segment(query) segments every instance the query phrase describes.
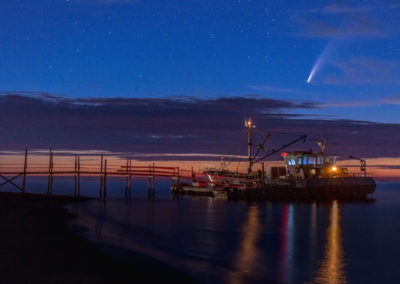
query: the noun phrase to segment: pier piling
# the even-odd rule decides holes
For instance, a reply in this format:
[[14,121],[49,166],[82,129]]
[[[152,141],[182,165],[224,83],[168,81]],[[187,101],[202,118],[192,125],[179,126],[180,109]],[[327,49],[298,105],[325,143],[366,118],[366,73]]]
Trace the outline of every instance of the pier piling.
[[129,188],[128,199],[131,200],[132,183],[132,160],[129,160]]
[[49,158],[48,175],[48,186],[47,195],[51,196],[52,194],[53,175],[53,155],[51,147],[49,153]]
[[103,154],[101,154],[100,163],[100,182],[99,195],[99,199],[102,199],[103,183],[104,178],[103,173],[103,158],[104,160]]
[[78,163],[77,160],[77,156],[75,153],[74,168],[74,197],[77,197],[77,167]]
[[[28,147],[25,147],[24,151],[19,152],[23,159],[23,163],[17,166],[14,164],[6,165],[2,164],[0,168],[0,179],[5,180],[0,183],[0,187],[7,185],[11,185],[23,193],[27,193],[27,182],[28,176],[39,176],[43,177],[45,182],[47,177],[47,192],[45,188],[45,194],[49,196],[53,196],[53,190],[54,176],[59,175],[73,177],[73,196],[77,198],[81,196],[81,176],[91,176],[100,177],[100,182],[98,195],[100,199],[106,200],[107,196],[107,176],[120,177],[125,179],[125,189],[124,193],[125,199],[130,200],[132,196],[134,177],[144,178],[148,177],[148,193],[150,198],[155,195],[156,177],[171,177],[174,183],[178,182],[181,177],[189,180],[194,177],[194,172],[192,168],[192,177],[190,176],[190,172],[186,171],[182,177],[179,167],[156,166],[154,162],[146,165],[137,165],[133,166],[132,160],[128,155],[120,165],[106,164],[108,163],[103,154],[100,155],[100,168],[96,165],[89,164],[82,167],[81,162],[81,158],[79,154],[73,154],[68,157],[71,164],[64,164],[61,162],[55,166],[54,156],[54,152],[52,148],[45,152],[45,159],[49,159],[42,163],[35,163],[31,158],[28,165]],[[14,181],[21,176],[21,186]],[[61,154],[60,162],[69,155]]]
[[26,189],[26,181],[27,167],[27,163],[28,151],[26,146],[25,150],[24,163],[23,174],[22,189],[22,193],[25,193]]
[[80,197],[80,178],[81,174],[80,169],[81,168],[80,163],[80,156],[78,156],[77,161],[77,166],[78,174],[77,172],[78,185],[77,196]]
[[104,162],[104,170],[103,185],[104,185],[103,192],[103,200],[106,200],[107,196],[107,159],[105,159]]
[[130,172],[129,163],[129,157],[127,157],[126,162],[126,173],[125,182],[126,180],[125,189],[125,197],[126,201],[128,199],[129,185],[129,170]]

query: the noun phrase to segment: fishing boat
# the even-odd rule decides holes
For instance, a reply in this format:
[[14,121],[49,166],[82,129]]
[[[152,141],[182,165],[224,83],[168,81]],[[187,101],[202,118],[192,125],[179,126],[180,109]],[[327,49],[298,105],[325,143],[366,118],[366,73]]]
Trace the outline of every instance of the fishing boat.
[[[191,175],[192,183],[180,184],[173,184],[171,188],[174,193],[183,194],[205,195],[225,198],[253,200],[295,201],[342,200],[350,201],[359,200],[368,200],[377,187],[372,176],[366,173],[366,160],[352,156],[347,158],[358,160],[361,164],[361,174],[349,173],[348,169],[337,164],[338,155],[326,154],[325,150],[328,145],[328,139],[316,140],[320,150],[316,152],[312,150],[301,150],[286,152],[281,151],[298,142],[306,139],[306,134],[274,150],[270,151],[262,157],[257,156],[264,151],[264,145],[269,138],[269,133],[265,138],[262,144],[258,145],[256,153],[252,156],[252,131],[254,127],[250,119],[244,123],[248,130],[248,173],[231,172],[225,169],[210,169]],[[264,163],[265,159],[280,152],[284,164],[280,167],[271,167],[265,172]],[[261,170],[253,171],[253,166],[261,162]]]

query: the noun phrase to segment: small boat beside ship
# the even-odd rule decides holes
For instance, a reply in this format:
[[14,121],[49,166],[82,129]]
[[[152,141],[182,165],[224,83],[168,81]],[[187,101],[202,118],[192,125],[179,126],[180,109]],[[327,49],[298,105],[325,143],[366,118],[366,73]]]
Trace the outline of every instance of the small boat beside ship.
[[[222,198],[254,200],[293,201],[343,200],[347,201],[366,200],[375,191],[376,185],[373,177],[367,174],[365,160],[351,156],[348,158],[359,160],[361,164],[361,173],[356,175],[349,172],[346,167],[342,167],[337,164],[337,156],[326,154],[325,150],[328,143],[327,139],[317,142],[320,147],[320,151],[302,150],[286,152],[281,151],[291,145],[307,138],[303,136],[275,150],[260,158],[257,157],[269,136],[264,140],[263,144],[259,145],[256,153],[252,156],[252,130],[253,126],[250,120],[245,122],[248,129],[248,173],[231,172],[225,169],[210,169],[196,173],[192,173],[189,183],[176,182],[171,186],[171,190],[176,194],[206,195]],[[271,167],[265,172],[263,160],[268,157],[280,152],[283,161],[283,167]],[[261,170],[253,171],[252,166],[257,163],[261,163]]]

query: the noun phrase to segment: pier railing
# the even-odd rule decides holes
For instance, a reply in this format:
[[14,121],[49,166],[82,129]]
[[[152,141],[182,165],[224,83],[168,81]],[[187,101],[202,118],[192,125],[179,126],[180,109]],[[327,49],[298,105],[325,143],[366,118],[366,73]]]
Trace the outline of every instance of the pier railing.
[[[65,154],[58,156],[62,162],[55,162],[55,154],[51,148],[45,157],[42,153],[40,161],[30,162],[28,149],[21,153],[24,159],[22,163],[0,161],[0,177],[3,181],[0,186],[11,185],[22,193],[26,193],[26,182],[27,176],[41,176],[48,177],[47,188],[47,195],[53,195],[53,188],[54,176],[70,176],[74,178],[74,189],[73,194],[76,198],[81,196],[81,176],[95,176],[99,177],[99,198],[103,199],[107,198],[107,179],[110,177],[121,177],[125,178],[125,197],[131,199],[132,179],[135,177],[147,178],[149,194],[154,194],[155,177],[171,178],[174,182],[178,182],[182,179],[189,179],[193,177],[193,169],[190,171],[181,169],[177,166],[160,166],[152,162],[147,165],[133,165],[133,161],[129,156],[125,159],[120,158],[108,160],[106,154],[100,154],[96,157],[91,154],[88,159],[85,155],[71,154]],[[82,159],[86,157],[86,160]]]
[[[75,154],[68,151],[54,151],[50,149],[46,152],[33,150],[29,153],[27,148],[22,152],[6,152],[0,152],[0,188],[6,185],[10,185],[25,194],[27,185],[26,180],[28,176],[38,176],[47,177],[47,195],[53,195],[54,176],[66,176],[73,177],[74,185],[73,196],[77,197],[81,197],[81,177],[99,177],[99,198],[103,199],[107,198],[107,186],[109,177],[120,177],[125,179],[125,198],[130,199],[131,195],[133,178],[146,178],[148,181],[148,189],[149,195],[154,195],[155,178],[171,178],[172,183],[180,183],[183,181],[204,186],[216,186],[223,187],[226,185],[227,177],[201,171],[195,171],[193,167],[189,170],[174,166],[156,165],[155,162],[138,162],[131,159],[131,155],[123,158],[124,153],[106,153]],[[240,187],[242,182],[249,181],[238,177],[234,177],[236,184],[229,184],[230,187]],[[4,156],[14,156],[10,161],[5,161]],[[17,160],[15,154],[20,157]],[[14,162],[19,159],[21,162]]]

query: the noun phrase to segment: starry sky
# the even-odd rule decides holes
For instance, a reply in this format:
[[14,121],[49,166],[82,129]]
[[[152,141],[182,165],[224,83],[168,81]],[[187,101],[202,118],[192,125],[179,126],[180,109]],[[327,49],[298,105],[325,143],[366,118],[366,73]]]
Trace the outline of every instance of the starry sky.
[[[256,117],[262,129],[274,129],[295,135],[310,132],[315,135],[333,136],[341,144],[350,143],[349,149],[370,156],[391,156],[390,152],[370,151],[374,143],[389,143],[394,147],[400,146],[400,138],[397,133],[400,121],[400,1],[252,1],[248,0],[224,1],[201,0],[197,1],[113,0],[1,0],[0,5],[0,106],[3,111],[0,129],[13,129],[13,136],[0,139],[0,144],[6,147],[26,144],[41,145],[54,143],[70,148],[77,144],[95,147],[98,140],[101,148],[108,148],[135,143],[144,151],[152,151],[146,138],[169,151],[179,151],[171,146],[183,142],[197,151],[219,152],[234,149],[237,145],[223,146],[229,136],[242,135],[244,117]],[[203,141],[211,135],[215,136],[214,145]],[[363,150],[359,143],[367,141],[370,148]],[[100,120],[107,127],[98,133]],[[65,133],[60,133],[61,128],[67,129]],[[326,134],[326,127],[333,132]]]

